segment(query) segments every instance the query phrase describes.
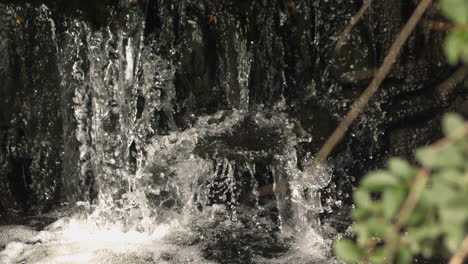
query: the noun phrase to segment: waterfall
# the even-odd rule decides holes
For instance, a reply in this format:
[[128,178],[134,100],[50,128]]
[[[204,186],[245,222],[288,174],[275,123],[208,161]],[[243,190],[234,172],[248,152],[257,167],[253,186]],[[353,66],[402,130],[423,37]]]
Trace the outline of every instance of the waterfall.
[[[241,23],[223,25],[221,20],[216,23],[235,30],[234,34],[224,37],[227,53],[237,54],[235,62],[230,55],[218,63],[228,70],[213,92],[226,96],[226,103],[230,110],[220,110],[200,115],[182,99],[199,101],[201,95],[194,91],[176,89],[177,76],[183,72],[175,58],[186,55],[182,48],[189,43],[195,46],[202,42],[203,33],[196,27],[200,21],[185,20],[191,33],[190,39],[178,46],[169,47],[173,58],[165,56],[161,49],[167,49],[166,39],[145,39],[146,21],[137,9],[111,10],[109,24],[95,30],[89,23],[77,18],[67,18],[59,50],[59,64],[65,112],[71,108],[64,130],[66,137],[74,137],[64,158],[70,167],[65,169],[65,186],[69,191],[69,198],[85,208],[82,213],[89,224],[105,228],[117,227],[121,230],[154,233],[162,225],[178,221],[181,226],[191,226],[195,230],[211,222],[231,221],[231,228],[238,228],[236,223],[243,223],[256,229],[279,234],[282,238],[295,237],[300,252],[306,252],[311,245],[317,248],[314,257],[325,257],[329,243],[318,234],[320,225],[319,214],[323,212],[319,190],[331,181],[331,170],[318,170],[316,175],[305,175],[304,164],[297,151],[297,145],[311,139],[298,122],[284,112],[284,98],[272,109],[251,109],[250,77],[254,53]],[[192,119],[188,126],[182,127],[176,122],[176,114],[183,112]],[[72,154],[75,146],[79,153]],[[302,234],[310,234],[302,239]]]
[[[296,13],[282,8],[279,13],[264,1],[254,1],[255,8],[241,9],[233,13],[219,5],[210,3],[200,4],[187,0],[176,4],[169,1],[159,1],[143,6],[123,1],[116,7],[109,7],[104,13],[106,22],[97,26],[80,15],[63,16],[59,22],[45,5],[37,7],[46,38],[52,44],[47,50],[54,59],[59,97],[63,146],[60,188],[61,199],[76,207],[69,224],[63,235],[67,240],[83,231],[87,240],[100,240],[113,232],[129,234],[117,238],[127,242],[135,236],[138,241],[150,237],[156,240],[186,248],[196,245],[204,260],[253,262],[270,261],[321,260],[329,258],[331,240],[324,237],[334,232],[321,223],[320,217],[324,210],[321,194],[332,178],[332,164],[322,164],[311,174],[307,173],[315,146],[327,132],[331,118],[324,109],[329,106],[343,108],[334,97],[336,83],[331,83],[329,92],[320,89],[330,83],[329,66],[325,67],[316,80],[303,73],[324,61],[317,53],[326,48],[321,30],[321,3],[307,3]],[[301,23],[312,23],[311,31],[297,25],[291,31],[284,29],[296,19]],[[189,243],[178,237],[180,232],[188,234]],[[324,101],[308,103],[320,97]]]
[[[284,114],[273,118],[271,113],[253,112],[248,110],[249,100],[248,83],[251,61],[245,38],[240,38],[241,26],[235,25],[240,31],[234,34],[234,44],[228,44],[237,54],[237,75],[226,74],[226,94],[232,94],[229,78],[236,78],[238,95],[230,95],[235,111],[219,111],[214,114],[198,117],[192,128],[180,130],[174,122],[174,113],[182,107],[176,101],[177,92],[174,85],[177,65],[160,54],[158,40],[146,41],[143,37],[145,23],[141,12],[131,9],[109,14],[114,17],[104,28],[94,29],[85,22],[75,18],[68,18],[60,52],[61,81],[65,96],[71,97],[73,111],[69,126],[65,128],[66,133],[75,137],[79,152],[78,167],[76,171],[68,170],[69,188],[74,188],[75,200],[84,197],[94,208],[92,218],[100,222],[118,222],[127,228],[126,223],[131,222],[135,228],[146,230],[150,227],[135,223],[169,220],[164,216],[171,210],[179,213],[220,203],[229,208],[234,219],[236,214],[248,199],[254,200],[256,209],[265,210],[260,203],[275,203],[268,210],[278,210],[275,221],[283,223],[290,222],[292,217],[307,218],[316,218],[321,211],[318,189],[314,187],[301,186],[301,177],[305,177],[298,167],[299,162],[294,146],[301,141],[292,129],[303,129]],[[257,137],[266,137],[266,142],[255,150],[241,149],[264,139]],[[271,193],[263,196],[255,192],[264,185],[271,185]],[[263,167],[261,174],[255,170],[258,166]],[[224,194],[217,194],[215,189],[222,189]],[[245,129],[253,131],[242,135]],[[330,180],[329,174],[323,186]],[[275,133],[263,131],[270,129]],[[75,124],[74,131],[69,130]],[[236,137],[241,137],[238,143]]]

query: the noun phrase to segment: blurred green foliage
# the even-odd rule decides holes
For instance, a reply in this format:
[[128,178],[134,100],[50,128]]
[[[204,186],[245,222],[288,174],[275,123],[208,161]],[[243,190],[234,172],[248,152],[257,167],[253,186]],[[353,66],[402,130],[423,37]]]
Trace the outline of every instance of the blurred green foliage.
[[[468,233],[468,123],[459,114],[446,114],[441,125],[445,138],[431,145],[416,150],[415,157],[420,166],[415,166],[400,158],[392,158],[388,161],[387,168],[369,173],[361,181],[353,196],[355,207],[351,214],[353,221],[352,229],[355,239],[343,239],[336,242],[334,246],[335,254],[346,263],[390,263],[407,264],[412,263],[414,256],[419,255],[430,258],[437,254],[454,254],[459,248]],[[440,6],[443,13],[453,25],[447,35],[444,47],[448,62],[453,65],[460,63],[468,64],[468,0],[440,0]]]
[[455,25],[454,27],[448,34],[445,41],[445,52],[448,60],[453,66],[459,62],[468,63],[468,0],[441,0],[440,3],[442,11],[447,18]]
[[[352,231],[356,236],[356,240],[344,239],[335,243],[335,254],[346,263],[387,263],[391,259],[395,263],[401,264],[412,263],[414,255],[422,255],[427,258],[433,257],[434,253],[448,253],[453,254],[460,246],[468,230],[468,122],[464,121],[462,117],[456,114],[447,114],[443,120],[442,129],[446,137],[432,145],[421,148],[414,153],[420,167],[414,166],[400,158],[391,158],[388,162],[386,169],[375,171],[365,176],[353,195],[355,207],[352,213],[353,224]],[[404,220],[402,209],[409,200],[415,201],[415,205]],[[420,188],[419,195],[411,197],[411,193],[416,188]]]

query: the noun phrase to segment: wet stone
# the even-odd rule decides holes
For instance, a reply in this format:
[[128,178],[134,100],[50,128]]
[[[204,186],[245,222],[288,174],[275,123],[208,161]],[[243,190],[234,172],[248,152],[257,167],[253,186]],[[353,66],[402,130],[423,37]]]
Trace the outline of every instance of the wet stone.
[[200,244],[202,248],[201,250],[204,257],[209,260],[215,260],[224,263],[255,263],[256,257],[262,257],[267,259],[282,256],[289,250],[291,239],[280,238],[277,234],[270,232],[266,226],[255,226],[255,223],[249,221],[249,223],[215,221],[206,226],[206,222],[204,225],[195,225],[192,227],[195,233],[204,238]]
[[209,134],[200,140],[194,150],[194,153],[204,158],[217,159],[224,159],[254,163],[273,163],[276,155],[283,155],[288,148],[287,141],[293,137],[291,129],[286,126],[288,121],[270,117],[263,117],[259,114],[252,114],[244,117],[242,121],[237,124],[230,130],[220,134]]

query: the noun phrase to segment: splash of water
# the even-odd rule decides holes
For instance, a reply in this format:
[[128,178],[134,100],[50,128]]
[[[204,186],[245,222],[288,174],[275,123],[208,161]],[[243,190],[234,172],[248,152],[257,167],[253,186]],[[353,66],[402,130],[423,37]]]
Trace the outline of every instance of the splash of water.
[[[64,130],[77,140],[78,160],[76,165],[69,161],[71,169],[65,171],[67,188],[76,192],[69,195],[73,198],[88,198],[78,206],[83,208],[85,222],[67,224],[62,238],[70,242],[87,243],[94,240],[104,244],[113,241],[153,241],[188,228],[197,236],[214,236],[228,229],[234,240],[253,242],[246,234],[256,239],[264,238],[265,234],[280,234],[271,242],[285,245],[294,240],[294,250],[321,258],[327,255],[329,242],[320,236],[318,216],[323,210],[320,199],[320,189],[327,185],[331,177],[328,169],[319,170],[313,175],[305,175],[302,162],[297,156],[296,145],[305,139],[300,125],[284,113],[284,101],[277,107],[278,111],[248,110],[249,98],[248,82],[252,56],[245,38],[239,35],[233,47],[238,56],[236,79],[240,89],[230,92],[230,81],[226,82],[226,94],[231,94],[231,106],[235,109],[197,117],[195,123],[183,131],[177,126],[174,117],[176,110],[181,107],[176,101],[175,77],[177,64],[158,53],[159,43],[144,44],[142,37],[145,27],[141,13],[130,9],[129,13],[111,15],[123,17],[96,31],[79,19],[67,18],[63,44],[57,49],[61,56],[60,67],[64,95],[71,95],[72,112]],[[80,262],[92,257],[87,252],[73,255]],[[207,240],[203,240],[207,247],[217,248]],[[195,39],[202,36],[194,30]],[[289,246],[280,246],[281,250],[287,250]],[[206,232],[212,228],[216,233]],[[304,240],[302,234],[308,234]]]

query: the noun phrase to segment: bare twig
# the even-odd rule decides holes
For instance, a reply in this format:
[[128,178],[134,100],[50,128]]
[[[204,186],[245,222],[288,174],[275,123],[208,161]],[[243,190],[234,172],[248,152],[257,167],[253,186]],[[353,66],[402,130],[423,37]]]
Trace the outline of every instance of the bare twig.
[[406,222],[414,209],[427,182],[429,174],[429,170],[425,168],[421,168],[418,172],[412,187],[411,191],[408,196],[407,200],[406,200],[397,216],[395,224],[394,229],[399,231]]
[[463,264],[464,259],[467,257],[468,253],[468,234],[464,239],[461,246],[460,247],[450,260],[449,264]]
[[334,148],[343,137],[353,122],[366,106],[381,84],[391,69],[391,68],[395,62],[399,52],[411,33],[414,29],[426,10],[431,4],[433,0],[421,0],[416,9],[395,40],[377,73],[372,81],[360,97],[353,105],[351,109],[320,150],[317,156],[317,161],[320,162],[325,160]]
[[464,24],[455,24],[443,21],[425,20],[423,23],[424,26],[428,28],[433,30],[448,31],[468,31],[468,25]]
[[454,73],[446,80],[438,86],[436,87],[435,91],[437,96],[439,96],[443,98],[445,98],[450,95],[453,90],[456,86],[467,78],[468,74],[468,65],[463,65]]
[[421,195],[425,188],[428,181],[429,175],[429,169],[421,168],[418,172],[410,192],[401,209],[397,216],[396,221],[392,228],[392,232],[391,232],[387,246],[388,249],[387,254],[388,258],[388,263],[393,263],[394,255],[398,246],[401,228],[403,227],[418,203]]
[[360,21],[367,10],[370,7],[373,0],[365,0],[364,4],[363,5],[359,11],[352,17],[350,22],[346,28],[344,30],[339,36],[335,47],[335,51],[339,51],[343,45],[346,41],[346,39],[356,24]]

